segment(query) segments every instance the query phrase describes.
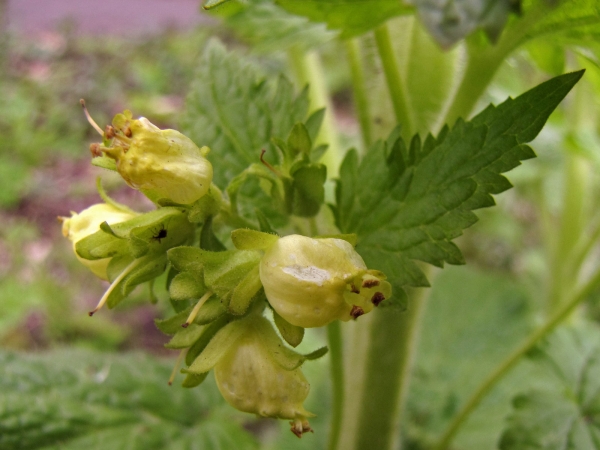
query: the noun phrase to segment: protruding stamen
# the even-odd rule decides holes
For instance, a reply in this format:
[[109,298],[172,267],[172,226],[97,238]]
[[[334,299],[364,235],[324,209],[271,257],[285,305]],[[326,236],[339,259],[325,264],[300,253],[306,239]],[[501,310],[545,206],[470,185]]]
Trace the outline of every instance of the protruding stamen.
[[351,308],[350,314],[355,320],[359,317],[364,314],[364,309],[361,307],[357,305],[353,305],[352,310]]
[[314,432],[309,423],[308,420],[304,419],[297,418],[289,422],[291,426],[291,431],[299,438],[301,438],[303,433],[310,432]]
[[201,298],[195,306],[188,317],[186,321],[182,326],[183,328],[187,328],[193,321],[194,320],[203,304],[213,295],[213,292],[209,291],[207,291]]
[[91,317],[104,306],[110,295],[117,285],[138,265],[140,260],[136,259],[123,270],[119,275],[111,284],[98,303],[94,310],[91,311],[87,314]]
[[384,299],[385,301],[385,296],[381,292],[377,292],[372,296],[371,301],[375,306],[378,306]]
[[96,129],[101,136],[104,136],[104,133],[102,129],[93,119],[89,113],[86,107],[84,99],[80,99],[80,103],[82,107],[87,120],[94,129]]
[[180,366],[183,359],[185,353],[187,349],[182,349],[184,350],[181,350],[178,356],[170,376],[168,381],[168,385],[171,386],[173,382],[177,372]]
[[98,157],[102,156],[102,153],[100,149],[100,144],[96,143],[91,143],[89,149],[90,147],[90,152],[92,155],[92,157]]
[[280,176],[280,174],[274,167],[264,160],[264,155],[266,152],[265,148],[264,150],[263,148],[261,152],[260,159],[261,163],[266,166],[269,170],[275,174],[275,175]]
[[370,288],[381,285],[380,284],[380,281],[377,279],[368,279],[363,281],[362,286],[364,288]]
[[115,130],[113,126],[111,125],[106,125],[104,133],[104,135],[106,138],[107,139],[112,139],[114,136],[115,138]]

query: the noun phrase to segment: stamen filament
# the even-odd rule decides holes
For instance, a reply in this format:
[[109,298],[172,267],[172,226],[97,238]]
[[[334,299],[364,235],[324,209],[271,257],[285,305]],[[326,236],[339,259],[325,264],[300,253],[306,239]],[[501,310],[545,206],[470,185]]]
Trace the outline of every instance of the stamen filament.
[[188,317],[186,321],[182,326],[183,328],[187,328],[193,321],[194,320],[203,304],[213,295],[213,292],[209,291],[207,291],[201,298],[195,306]]
[[111,284],[98,303],[95,309],[89,312],[88,315],[91,317],[99,310],[103,307],[112,292],[117,285],[136,267],[140,260],[136,259],[122,271],[119,275]]
[[89,113],[86,107],[84,99],[80,99],[80,103],[82,107],[87,120],[94,129],[96,129],[100,135],[104,137],[104,131],[93,119]]
[[185,352],[188,349],[182,349],[179,354],[176,361],[168,381],[168,385],[171,386],[173,382],[176,375],[177,371],[180,366],[184,356]]

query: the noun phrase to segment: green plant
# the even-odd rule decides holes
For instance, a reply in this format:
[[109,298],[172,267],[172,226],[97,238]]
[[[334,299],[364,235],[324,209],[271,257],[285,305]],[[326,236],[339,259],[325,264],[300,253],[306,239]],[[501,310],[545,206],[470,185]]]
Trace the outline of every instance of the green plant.
[[[260,381],[274,379],[277,371],[286,370],[293,386],[293,408],[284,407],[279,385],[274,387],[274,399],[265,403],[262,383],[258,394],[245,386],[232,386],[226,400],[240,409],[265,416],[290,419],[296,436],[310,430],[302,404],[306,388],[300,365],[324,355],[322,348],[305,355],[292,349],[303,340],[305,326],[327,325],[332,391],[328,449],[392,448],[401,444],[411,448],[539,448],[596,448],[596,390],[585,383],[595,370],[597,325],[577,316],[578,307],[598,288],[600,270],[591,257],[599,237],[589,158],[582,149],[597,137],[593,96],[580,93],[598,88],[596,43],[600,25],[598,2],[497,1],[450,2],[442,8],[420,0],[407,7],[396,1],[363,2],[346,0],[237,2],[220,0],[207,2],[235,32],[261,52],[283,51],[300,89],[284,76],[265,75],[258,66],[213,40],[206,47],[187,100],[183,130],[197,144],[211,147],[212,187],[193,198],[174,196],[180,182],[157,192],[155,170],[141,173],[141,182],[132,182],[111,158],[117,140],[142,150],[147,144],[153,167],[172,162],[179,175],[186,170],[176,162],[187,152],[159,152],[132,127],[98,128],[104,142],[93,147],[95,165],[117,171],[155,202],[156,210],[116,224],[105,223],[76,244],[77,255],[88,260],[110,260],[106,271],[112,284],[99,305],[117,306],[137,285],[151,281],[168,269],[169,292],[175,316],[156,322],[162,331],[173,336],[167,347],[182,350],[176,367],[185,359],[185,387],[199,386],[215,366],[220,390],[265,372]],[[478,220],[473,211],[496,204],[493,197],[513,187],[503,174],[536,155],[527,144],[536,138],[554,110],[584,74],[580,70],[551,78],[517,97],[472,115],[476,105],[490,95],[488,88],[505,60],[523,49],[538,66],[557,72],[586,65],[592,74],[583,88],[580,83],[564,114],[554,125],[566,146],[562,195],[556,205],[547,206],[541,176],[528,183],[540,221],[546,253],[542,269],[531,273],[538,298],[537,305],[513,299],[523,291],[503,288],[504,278],[477,276],[463,282],[477,285],[464,296],[449,293],[442,312],[424,309],[433,266],[465,264],[465,258],[454,241]],[[346,51],[361,136],[356,148],[342,153],[317,47],[324,42]],[[271,263],[311,286],[313,298],[334,299],[344,312],[320,321],[286,311],[266,277]],[[310,235],[310,246],[331,242],[341,248],[357,246],[339,253],[323,248],[329,258],[297,266],[268,259],[281,235]],[[523,389],[531,389],[549,359],[565,385],[558,388],[551,380],[531,393],[517,396],[508,426],[482,427],[479,437],[465,436],[470,420],[505,417],[515,389],[506,385],[512,369],[523,371]],[[465,332],[465,342],[452,359],[432,350],[437,324],[451,342]],[[523,339],[521,343],[488,341],[481,336],[496,320],[498,337],[507,328]],[[474,366],[456,360],[483,343],[487,345]],[[331,295],[325,282],[332,272],[343,281],[341,294]],[[354,303],[363,289],[376,289],[369,306]],[[432,374],[432,367],[462,374],[466,382]],[[487,297],[493,313],[485,314],[473,291]],[[558,410],[547,422],[534,419],[553,404]],[[301,17],[339,31],[340,42],[334,42],[331,33]],[[504,402],[500,412],[484,402],[495,396]],[[316,261],[298,244],[298,260]],[[348,325],[332,319],[350,314],[357,321]],[[570,325],[538,346],[565,321]],[[290,309],[302,301],[290,291]],[[424,350],[414,364],[420,334]],[[305,283],[288,284],[290,290],[305,289]],[[472,373],[478,384],[464,388]],[[262,317],[270,307],[273,325]],[[106,203],[121,207],[99,190]],[[279,286],[287,286],[283,274],[278,274]],[[447,289],[460,289],[450,278]],[[421,358],[440,357],[444,364]],[[200,161],[207,153],[194,149]],[[439,47],[459,46],[445,53]],[[416,10],[425,27],[413,18]],[[356,258],[347,270],[346,258]],[[566,403],[574,395],[577,407]],[[335,273],[342,266],[348,276]],[[233,375],[234,369],[249,375]]]

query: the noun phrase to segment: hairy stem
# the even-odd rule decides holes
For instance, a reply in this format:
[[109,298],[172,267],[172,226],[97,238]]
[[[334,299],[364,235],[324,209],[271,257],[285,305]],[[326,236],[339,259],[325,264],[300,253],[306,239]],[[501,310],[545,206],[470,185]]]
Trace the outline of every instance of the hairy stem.
[[373,136],[372,127],[365,81],[365,75],[361,60],[360,40],[356,39],[350,39],[345,41],[346,45],[347,54],[351,72],[351,76],[355,107],[358,117],[361,130],[362,140],[365,151],[370,147],[373,142]]
[[344,406],[344,379],[342,343],[342,337],[340,323],[339,321],[334,321],[328,325],[327,329],[330,363],[332,387],[332,414],[330,426],[330,433],[328,447],[329,450],[335,450],[337,447],[341,431]]
[[400,72],[387,24],[384,24],[375,30],[374,34],[377,47],[382,64],[388,89],[390,93],[390,98],[392,102],[397,123],[402,126],[402,133],[405,138],[409,139],[412,135],[414,131],[412,118],[409,110],[403,81]]
[[550,333],[558,325],[567,318],[576,307],[580,303],[595,289],[600,282],[600,271],[598,271],[587,283],[568,299],[550,318],[546,323],[535,331],[514,351],[492,371],[489,375],[474,392],[451,422],[442,436],[439,442],[434,449],[437,450],[445,450],[449,445],[459,429],[469,416],[492,389],[516,364],[520,359],[536,345],[538,341]]

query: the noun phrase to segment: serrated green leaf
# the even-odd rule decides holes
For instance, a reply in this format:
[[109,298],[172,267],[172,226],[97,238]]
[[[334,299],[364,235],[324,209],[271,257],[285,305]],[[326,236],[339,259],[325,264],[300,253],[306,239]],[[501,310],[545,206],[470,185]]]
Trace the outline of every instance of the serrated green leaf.
[[171,249],[167,252],[167,256],[174,269],[180,272],[188,271],[194,273],[201,273],[203,266],[202,256],[203,252],[200,248],[185,246],[175,248]]
[[293,86],[285,77],[280,77],[275,85],[258,74],[257,70],[237,54],[226,51],[223,46],[215,41],[210,41],[200,62],[196,80],[187,101],[185,121],[186,134],[197,143],[210,143],[212,151],[209,156],[214,169],[214,184],[224,188],[232,178],[242,172],[248,166],[259,161],[261,149],[271,149],[274,155],[275,149],[271,142],[273,136],[285,138],[295,123],[302,122],[306,117],[308,109],[308,95],[306,90],[296,97]]
[[[500,273],[490,274],[467,267],[450,267],[437,275],[423,314],[422,329],[407,406],[407,439],[416,443],[415,448],[432,448],[455,415],[492,370],[522,343],[535,327],[527,289],[512,277]],[[463,425],[450,447],[457,449],[496,449],[499,437],[505,425],[504,419],[510,411],[510,398],[538,378],[538,373],[526,365],[516,367],[486,397]]]
[[[263,53],[271,53],[292,48],[299,48],[305,50],[309,50],[333,39],[335,34],[326,30],[323,25],[311,23],[305,18],[291,14],[269,0],[252,0],[237,3],[238,10],[228,15],[223,20],[224,25],[231,29],[238,37],[252,45],[253,50]],[[217,8],[214,12],[219,13],[221,8]]]
[[532,359],[549,374],[553,382],[546,388],[539,388],[518,396],[513,401],[513,413],[510,417],[508,427],[501,437],[500,450],[524,450],[544,448],[549,450],[570,449],[600,449],[600,331],[595,323],[583,324],[577,326],[569,326],[559,329],[532,353]]
[[325,22],[328,28],[341,31],[341,37],[345,39],[362,34],[375,28],[390,18],[399,15],[409,13],[412,9],[403,5],[403,3],[395,0],[373,0],[369,1],[359,0],[276,0],[277,4],[292,13],[304,16],[315,22]]
[[462,254],[452,241],[477,220],[472,210],[493,205],[494,201],[491,195],[502,192],[512,185],[500,174],[518,166],[521,160],[533,157],[534,153],[525,143],[532,140],[540,131],[547,118],[582,75],[581,71],[551,79],[515,99],[509,99],[497,107],[491,105],[468,123],[460,121],[449,131],[443,130],[436,140],[429,135],[422,146],[414,139],[409,150],[399,139],[377,143],[359,164],[357,153],[350,151],[342,164],[336,196],[337,202],[335,210],[338,227],[343,232],[356,233],[359,238],[357,249],[369,267],[385,272],[397,293],[401,286],[428,286],[427,280],[413,260],[419,260],[441,267],[445,263],[464,264]]
[[209,252],[205,251],[203,255],[204,265],[204,279],[207,286],[221,298],[227,298],[250,271],[257,266],[260,260],[261,256],[258,251],[236,250],[231,251],[219,252]]
[[223,415],[218,407],[225,404],[211,379],[202,389],[188,390],[166,385],[174,361],[153,358],[139,354],[105,354],[80,350],[62,350],[31,354],[0,353],[0,363],[3,369],[0,392],[0,446],[3,450],[46,449],[79,450],[83,448],[91,450],[117,449],[140,450],[173,450],[197,448],[224,450],[233,448],[248,449],[258,448],[257,441],[230,417],[230,411]]
[[284,319],[273,309],[273,314],[274,322],[281,335],[286,342],[293,347],[297,347],[302,341],[304,336],[305,330],[304,328],[297,326],[291,324]]

